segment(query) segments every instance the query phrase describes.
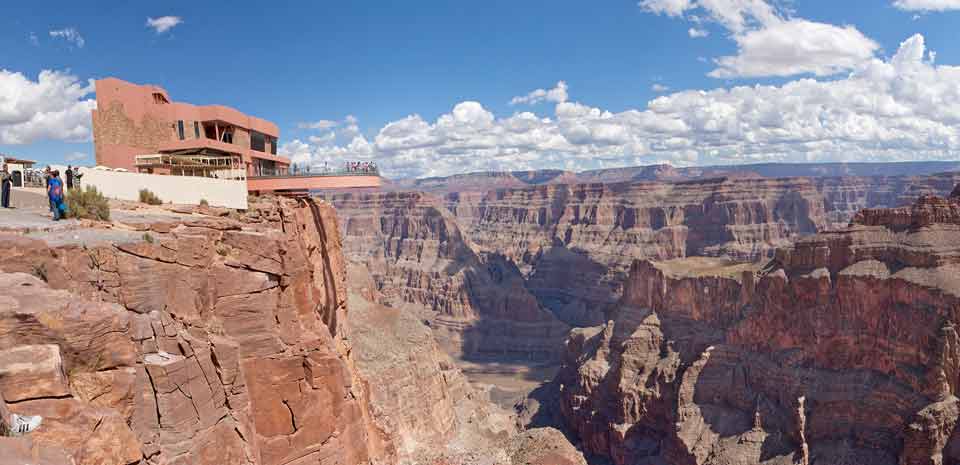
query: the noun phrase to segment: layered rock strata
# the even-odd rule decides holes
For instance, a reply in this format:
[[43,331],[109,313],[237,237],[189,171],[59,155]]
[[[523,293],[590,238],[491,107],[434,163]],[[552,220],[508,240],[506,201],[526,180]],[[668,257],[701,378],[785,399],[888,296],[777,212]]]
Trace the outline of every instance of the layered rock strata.
[[[348,257],[378,271],[377,284],[388,297],[388,304],[409,303],[442,315],[480,314],[501,309],[504,302],[466,297],[489,286],[491,281],[476,273],[489,259],[503,276],[510,276],[510,308],[533,308],[534,301],[570,325],[586,326],[604,323],[606,311],[621,297],[628,268],[634,259],[666,260],[691,256],[724,256],[742,260],[768,258],[775,249],[802,235],[844,227],[860,209],[908,205],[922,194],[946,195],[960,179],[959,175],[779,178],[733,177],[687,180],[675,170],[648,166],[650,173],[630,182],[575,184],[580,178],[551,172],[538,176],[497,176],[517,181],[492,191],[475,182],[450,182],[438,193],[402,192],[328,195],[341,213],[344,229],[352,239]],[[463,330],[461,325],[446,320],[437,325],[454,335]],[[439,181],[426,180],[409,188],[425,189]],[[449,270],[448,276],[430,274],[424,270]],[[619,180],[617,176],[596,176],[582,179]],[[448,244],[446,250],[437,250],[437,244]],[[525,184],[520,179],[544,181]],[[701,170],[697,176],[714,172]]]
[[574,330],[569,340],[566,364],[560,375],[562,413],[590,451],[610,457],[616,464],[801,463],[940,464],[960,461],[960,434],[956,434],[960,357],[956,324],[960,293],[957,246],[960,240],[960,198],[944,199],[926,196],[911,207],[861,212],[848,228],[801,238],[794,245],[779,249],[764,266],[727,263],[703,258],[634,263],[614,319],[602,327]]
[[[139,242],[89,247],[74,245],[52,248],[42,241],[19,236],[4,236],[0,241],[3,256],[0,277],[0,346],[13,348],[0,355],[0,387],[14,412],[44,415],[44,424],[30,439],[43,448],[62,451],[78,464],[359,464],[383,454],[384,436],[370,421],[367,400],[349,356],[350,346],[342,327],[346,300],[345,272],[335,214],[329,206],[278,201],[250,214],[244,222],[205,217],[152,224]],[[30,364],[14,363],[21,358],[24,350],[35,358]]]
[[[45,417],[42,427],[27,437],[0,440],[0,464],[238,464],[345,465],[583,463],[583,456],[557,432],[544,429],[520,435],[512,415],[491,404],[488,393],[472,389],[417,315],[365,301],[382,299],[368,273],[345,265],[335,212],[328,203],[267,199],[244,214],[210,211],[117,216],[131,220],[58,234],[6,235],[0,237],[0,348],[0,390],[14,412]],[[348,289],[357,291],[347,311]]]
[[345,212],[341,220],[347,259],[364,267],[371,275],[381,303],[414,312],[430,323],[447,353],[465,357],[498,357],[549,358],[557,356],[568,327],[538,303],[536,298],[528,292],[515,265],[498,254],[481,253],[462,232],[455,218],[433,197],[418,193],[370,193],[366,194],[342,194],[329,198],[339,211]]

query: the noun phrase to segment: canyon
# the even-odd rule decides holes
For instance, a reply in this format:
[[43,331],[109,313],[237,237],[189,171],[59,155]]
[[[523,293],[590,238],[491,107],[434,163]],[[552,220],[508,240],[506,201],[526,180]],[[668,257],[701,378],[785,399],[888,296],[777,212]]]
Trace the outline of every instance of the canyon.
[[[543,353],[561,368],[553,381],[518,404],[521,416],[563,428],[586,452],[618,464],[793,463],[954,463],[948,443],[955,419],[954,404],[925,384],[928,359],[950,340],[938,340],[950,303],[937,302],[942,317],[923,320],[923,325],[887,327],[891,312],[909,313],[908,307],[928,310],[932,303],[912,301],[932,283],[902,289],[895,304],[873,295],[901,281],[879,282],[857,273],[875,272],[858,251],[876,241],[882,276],[900,273],[905,264],[889,257],[897,247],[939,249],[951,240],[918,246],[926,227],[940,227],[938,213],[911,234],[901,230],[915,215],[902,207],[932,195],[947,196],[960,180],[955,173],[771,178],[757,176],[601,183],[563,183],[548,176],[521,173],[520,180],[548,180],[523,187],[501,187],[510,176],[494,175],[492,191],[479,174],[463,188],[325,195],[341,214],[347,260],[371,270],[372,286],[391,294],[380,302],[424,316],[457,359],[503,362],[524,351],[501,348],[500,358],[484,347],[501,345],[495,334],[489,346],[455,333],[458,328],[483,326],[483,319],[529,321],[530,310],[539,307],[573,329],[557,354]],[[785,256],[832,256],[832,268],[791,268]],[[515,296],[508,305],[485,306],[488,284],[504,278],[503,295]],[[459,279],[448,274],[448,262],[466,254],[472,259],[459,262],[482,279]],[[951,267],[904,270],[933,281],[948,281]],[[857,253],[821,242],[823,237],[857,237]],[[918,341],[924,343],[907,363],[891,353]],[[449,311],[463,301],[474,303],[469,313]],[[889,228],[907,236],[890,243]],[[409,278],[428,269],[431,280]],[[789,276],[788,285],[774,281],[781,274]],[[839,256],[857,254],[841,266]],[[830,318],[835,313],[853,313],[848,317]],[[947,226],[937,236],[954,231]]]
[[0,438],[0,463],[5,464],[345,464],[437,464],[583,463],[582,455],[557,432],[546,427],[519,432],[510,414],[490,403],[485,392],[473,390],[418,318],[365,301],[362,290],[349,286],[335,210],[325,202],[264,199],[242,214],[202,207],[198,210],[115,205],[113,222],[83,222],[65,229],[8,231],[0,237],[0,347],[0,390],[13,413],[44,416],[43,426],[29,436]]
[[[955,307],[959,309],[960,173],[929,172],[952,165],[906,164],[879,175],[876,166],[757,166],[747,169],[644,167],[583,173],[552,172],[488,173],[397,183],[384,190],[318,193],[313,199],[259,198],[246,211],[116,204],[112,222],[81,222],[61,230],[5,230],[0,237],[0,389],[13,412],[44,415],[44,427],[27,437],[0,438],[0,464],[194,464],[537,465],[838,464],[960,464],[957,393],[960,373]],[[785,169],[807,176],[780,177]]]
[[[495,175],[490,183],[475,182],[456,192],[405,191],[325,194],[340,214],[347,260],[368,267],[390,306],[405,305],[421,311],[452,336],[444,337],[446,349],[470,355],[488,353],[493,346],[508,352],[516,338],[503,344],[486,328],[505,320],[525,323],[499,329],[497,335],[523,328],[523,338],[542,356],[558,355],[546,348],[563,329],[553,318],[568,326],[591,326],[605,322],[610,310],[623,294],[623,283],[634,258],[663,260],[693,256],[723,256],[746,261],[761,259],[800,236],[843,226],[862,208],[904,206],[923,194],[946,195],[960,179],[955,173],[914,176],[824,177],[766,178],[759,177],[709,178],[674,182],[652,181],[577,184],[545,183],[522,188],[482,189],[500,184],[504,175]],[[530,345],[518,348],[522,354],[534,349]]]
[[911,207],[860,211],[849,227],[808,236],[777,250],[768,262],[740,263],[704,257],[658,261],[634,261],[614,318],[603,326],[573,330],[559,381],[564,387],[560,409],[587,449],[611,458],[615,464],[800,463],[940,464],[960,461],[960,433],[956,432],[958,368],[956,311],[960,289],[957,278],[957,240],[960,236],[960,190],[948,199],[924,195]]

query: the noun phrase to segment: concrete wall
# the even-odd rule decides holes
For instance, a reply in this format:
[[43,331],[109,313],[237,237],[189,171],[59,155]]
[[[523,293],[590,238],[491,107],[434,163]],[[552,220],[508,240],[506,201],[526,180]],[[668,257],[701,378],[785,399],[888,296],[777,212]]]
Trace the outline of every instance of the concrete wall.
[[247,209],[247,185],[245,181],[224,180],[211,178],[161,175],[88,169],[82,169],[82,186],[94,186],[107,197],[117,199],[135,201],[139,200],[139,191],[144,188],[150,190],[166,203],[198,205],[203,198],[212,206],[218,206],[239,209]]

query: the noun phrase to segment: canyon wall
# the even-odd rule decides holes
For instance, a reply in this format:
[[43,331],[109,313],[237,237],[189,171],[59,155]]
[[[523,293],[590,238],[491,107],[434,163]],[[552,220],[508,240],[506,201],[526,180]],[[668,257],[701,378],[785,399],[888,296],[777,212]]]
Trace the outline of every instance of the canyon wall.
[[[549,319],[539,310],[546,309],[571,326],[601,325],[623,292],[623,283],[633,259],[663,260],[692,256],[724,256],[747,261],[767,257],[799,236],[845,226],[856,212],[864,208],[893,207],[908,204],[922,194],[947,194],[960,177],[956,175],[792,178],[719,178],[674,182],[630,182],[599,184],[561,184],[568,176],[556,175],[546,184],[495,190],[473,190],[474,184],[461,185],[462,191],[432,194],[415,192],[329,194],[325,197],[337,206],[348,242],[346,253],[350,260],[367,266],[373,273],[387,305],[429,310],[449,349],[471,353],[489,349],[476,345],[491,333],[468,321],[525,321]],[[540,330],[524,326],[524,338]],[[470,329],[482,333],[478,337],[462,335]],[[670,171],[656,170],[657,175],[669,177]]]
[[589,451],[610,457],[617,464],[651,463],[690,464],[751,463],[787,464],[798,463],[942,464],[960,461],[960,435],[956,432],[960,356],[956,326],[960,301],[958,244],[960,240],[960,198],[922,197],[910,208],[867,210],[856,216],[850,227],[798,239],[794,245],[778,249],[770,261],[746,265],[706,258],[635,262],[612,321],[600,327],[573,330],[568,343],[567,359],[560,375],[563,414]]
[[449,353],[465,357],[496,357],[551,358],[557,355],[568,327],[537,302],[524,286],[522,277],[514,264],[498,254],[481,252],[462,232],[457,220],[436,198],[423,193],[397,193],[340,194],[329,199],[341,213],[341,223],[347,259],[364,267],[372,277],[381,303],[413,312],[429,322],[444,349]]
[[[0,463],[59,465],[194,464],[307,465],[480,464],[488,455],[507,465],[516,457],[550,457],[538,441],[555,436],[552,429],[519,434],[511,416],[491,403],[486,393],[475,391],[435,341],[418,316],[365,301],[380,296],[362,289],[370,277],[347,271],[335,212],[328,203],[267,198],[250,211],[225,217],[193,214],[123,212],[123,218],[148,218],[108,223],[83,223],[64,233],[4,234],[0,241],[0,390],[14,413],[44,416],[42,427],[25,437],[0,439]],[[555,444],[566,463],[582,464],[582,456],[566,441]],[[347,304],[351,288],[366,296],[352,296]]]
[[45,347],[41,389],[32,388],[31,364],[5,363],[0,387],[14,412],[44,415],[44,426],[28,438],[37,444],[64,449],[78,464],[218,464],[365,463],[381,454],[381,434],[367,418],[369,410],[349,355],[350,347],[341,324],[346,308],[345,272],[335,214],[330,206],[280,202],[251,213],[246,224],[222,218],[201,218],[146,225],[143,240],[90,247],[77,244],[51,248],[45,241],[19,236],[3,236],[0,314],[0,345],[29,353]]

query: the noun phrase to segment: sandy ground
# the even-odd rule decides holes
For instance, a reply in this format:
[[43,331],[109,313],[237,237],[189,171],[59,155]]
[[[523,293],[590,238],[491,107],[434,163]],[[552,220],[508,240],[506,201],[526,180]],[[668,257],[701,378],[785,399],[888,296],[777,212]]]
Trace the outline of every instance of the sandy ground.
[[493,401],[502,407],[511,409],[530,392],[538,387],[543,383],[552,380],[559,368],[559,364],[550,364],[527,362],[493,360],[472,360],[468,361],[459,359],[455,361],[467,378],[474,386],[481,388],[492,386],[490,393]]

